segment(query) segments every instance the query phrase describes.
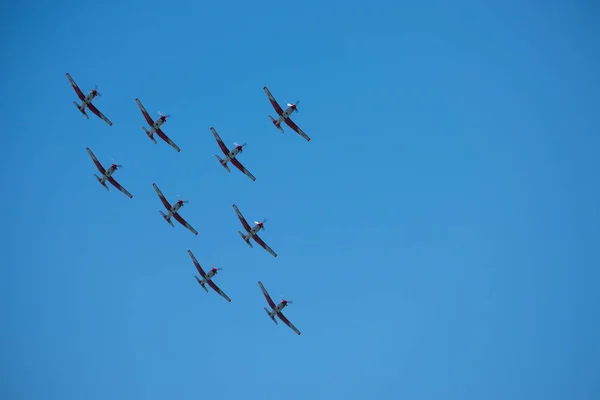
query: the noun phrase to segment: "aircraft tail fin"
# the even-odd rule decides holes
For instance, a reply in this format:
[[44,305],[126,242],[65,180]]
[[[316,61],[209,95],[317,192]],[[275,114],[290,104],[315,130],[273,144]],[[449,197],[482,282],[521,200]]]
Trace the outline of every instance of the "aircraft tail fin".
[[159,211],[160,213],[167,222],[173,227],[174,227],[174,224],[173,223],[167,215],[161,211]]
[[282,133],[284,132],[282,127],[281,127],[279,123],[278,125],[277,119],[276,121],[270,114],[269,117],[272,122]]
[[77,108],[85,117],[89,119],[89,115],[85,112],[85,108],[81,107],[83,106],[79,104],[75,101],[73,101]]
[[158,143],[154,137],[153,133],[152,133],[145,128],[147,127],[142,126],[142,128],[150,139],[156,144]]
[[267,308],[265,306],[264,309],[268,315],[273,321],[277,326],[278,324],[277,320],[276,320],[274,315],[271,315],[271,314]]
[[224,162],[226,161],[222,159],[217,155],[215,155],[216,157],[224,168],[229,172],[231,172],[229,167],[227,166],[227,162]]
[[251,242],[249,238],[245,238],[247,237],[240,231],[238,231],[239,234],[242,238],[251,248],[253,247]]
[[95,174],[94,175],[95,177],[102,186],[104,186],[108,191],[109,189],[107,185],[106,186],[105,180],[103,183],[102,178],[101,178]]
[[195,274],[194,276],[197,281],[208,294],[208,290],[205,285]]

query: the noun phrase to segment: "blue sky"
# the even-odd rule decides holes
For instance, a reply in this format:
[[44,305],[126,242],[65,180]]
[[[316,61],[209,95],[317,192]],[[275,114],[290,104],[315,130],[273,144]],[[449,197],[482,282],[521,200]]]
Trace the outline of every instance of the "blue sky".
[[[2,97],[4,143],[1,160],[4,173],[0,342],[2,355],[0,398],[9,399],[307,399],[597,399],[600,394],[599,301],[600,256],[598,92],[600,88],[599,7],[591,2],[443,1],[405,2],[174,2],[104,1],[26,5],[15,2],[3,8],[1,30],[3,37]],[[261,88],[266,84],[281,104],[302,100],[294,120],[313,140],[308,143],[286,127],[282,136],[267,119],[274,112]],[[220,153],[208,127],[214,126],[227,144],[248,142],[240,160],[257,178],[255,183],[234,169],[229,175],[213,156]],[[235,202],[250,221],[269,218],[263,238],[280,255],[276,259],[258,247],[250,249],[235,232],[242,229],[231,206]],[[64,75],[68,71],[86,94],[97,83],[103,96],[94,103],[115,123],[110,127],[92,115],[88,121],[71,104],[77,98]],[[182,149],[179,154],[162,142],[155,145],[144,134],[136,96],[155,118],[158,111],[173,114],[163,129]],[[171,202],[179,196],[190,201],[180,212],[200,233],[196,237],[179,225],[172,229],[159,215],[162,206],[151,185],[155,181]],[[85,149],[88,145],[107,167],[113,159],[125,167],[114,175],[135,197],[103,189],[92,176],[97,172]],[[198,287],[187,249],[191,249],[204,267],[223,267],[216,283],[233,299],[231,303]],[[285,314],[302,332],[302,337],[266,317],[259,279],[276,299],[295,300]]]

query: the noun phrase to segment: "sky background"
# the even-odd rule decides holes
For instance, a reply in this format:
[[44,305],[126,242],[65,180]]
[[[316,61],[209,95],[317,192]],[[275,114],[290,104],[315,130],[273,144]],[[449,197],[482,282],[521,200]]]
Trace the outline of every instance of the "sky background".
[[[219,2],[173,1],[34,2],[4,4],[1,18],[3,140],[1,164],[3,170],[0,302],[0,399],[296,399],[593,400],[600,398],[600,252],[599,173],[600,7],[593,1],[387,1]],[[313,140],[308,143],[286,126],[283,135],[267,119],[275,113],[262,89],[266,84],[280,104],[302,100],[293,119]],[[227,173],[213,156],[221,153],[209,130],[213,125],[227,144],[248,142],[240,160],[258,179],[253,182],[237,170]],[[250,222],[268,217],[263,239],[280,255],[276,259],[257,246],[250,250],[235,231],[242,229],[231,206],[235,203]],[[140,129],[145,121],[134,100],[137,96],[155,119],[160,112],[173,114],[163,129],[182,150],[179,154],[160,140],[155,146]],[[88,121],[71,104],[77,97],[65,76],[68,71],[86,94],[98,83],[102,96],[93,103],[115,123],[110,127],[90,113]],[[200,232],[197,237],[178,224],[172,229],[159,215],[162,206],[152,187],[155,181],[169,201],[190,200],[180,213]],[[107,168],[113,160],[124,165],[114,176],[135,198],[102,188],[93,176],[97,171],[85,149],[88,145]],[[302,332],[301,336],[266,317],[259,279],[277,302],[283,297],[295,301],[284,313]],[[214,280],[232,299],[231,303],[197,285],[188,248],[207,270],[212,265],[224,268]]]

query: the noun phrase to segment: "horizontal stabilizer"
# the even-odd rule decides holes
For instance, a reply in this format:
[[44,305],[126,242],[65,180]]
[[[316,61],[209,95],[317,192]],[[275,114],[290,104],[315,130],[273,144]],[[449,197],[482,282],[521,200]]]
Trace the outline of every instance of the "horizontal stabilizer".
[[106,188],[108,191],[109,189],[109,188],[106,184],[106,183],[102,181],[102,178],[101,178],[95,174],[94,175],[100,184]]
[[228,168],[227,162],[226,162],[217,155],[214,156],[219,160],[219,161],[224,168],[229,172],[231,172],[229,166]]
[[174,227],[174,224],[173,223],[168,216],[161,211],[159,211],[160,213],[167,222],[173,227]]
[[85,117],[89,119],[89,115],[86,113],[84,108],[75,101],[73,101],[77,108]]
[[243,239],[251,248],[253,247],[252,244],[249,239],[247,239],[245,235],[240,231],[238,231],[239,234]]
[[273,321],[277,326],[278,324],[278,323],[276,319],[271,314],[266,307],[264,309],[268,315]]

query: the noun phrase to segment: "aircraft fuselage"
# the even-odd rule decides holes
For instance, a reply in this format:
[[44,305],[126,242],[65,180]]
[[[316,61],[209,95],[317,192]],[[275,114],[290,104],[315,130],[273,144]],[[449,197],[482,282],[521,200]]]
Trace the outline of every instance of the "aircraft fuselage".
[[110,178],[116,169],[114,166],[110,166],[105,172],[100,180],[100,183],[103,184],[109,178]]
[[91,103],[96,96],[97,95],[93,92],[95,91],[90,91],[87,95],[82,102],[80,109],[81,111],[85,110],[86,106]]
[[215,271],[211,269],[208,273],[207,272],[203,278],[202,277],[201,284],[203,285],[205,284],[212,279],[212,278],[216,273]]
[[287,305],[286,303],[282,302],[280,302],[276,307],[276,308],[272,310],[269,314],[272,318],[274,317],[284,309]]
[[174,204],[168,212],[168,214],[166,218],[169,219],[175,214],[177,213],[177,212],[181,207],[181,203],[178,202]]
[[294,109],[293,107],[288,107],[279,117],[277,121],[277,124],[281,124],[285,119],[289,118],[292,113],[293,113]]
[[236,147],[228,153],[224,160],[223,160],[225,164],[229,162],[235,158],[240,152],[240,148]]
[[161,117],[162,118],[158,118],[150,128],[150,133],[151,135],[155,133],[164,123],[166,120]]

